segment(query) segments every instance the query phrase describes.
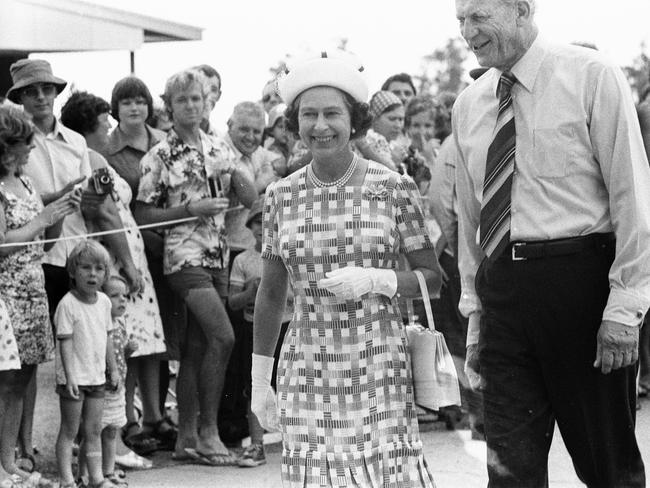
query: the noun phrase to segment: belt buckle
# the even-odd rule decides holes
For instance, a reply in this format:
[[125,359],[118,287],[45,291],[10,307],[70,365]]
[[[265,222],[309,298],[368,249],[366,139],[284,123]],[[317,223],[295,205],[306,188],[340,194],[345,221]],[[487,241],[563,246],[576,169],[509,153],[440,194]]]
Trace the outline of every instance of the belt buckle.
[[526,243],[513,243],[511,249],[512,257],[512,261],[524,261],[527,259],[526,257],[518,256],[516,250],[520,247],[524,247]]

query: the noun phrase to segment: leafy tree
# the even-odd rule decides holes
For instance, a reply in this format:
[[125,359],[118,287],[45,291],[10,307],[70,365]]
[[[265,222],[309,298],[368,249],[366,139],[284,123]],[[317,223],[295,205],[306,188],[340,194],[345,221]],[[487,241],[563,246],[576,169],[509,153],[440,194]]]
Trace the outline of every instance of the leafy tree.
[[465,69],[463,65],[468,55],[468,49],[464,40],[459,37],[454,38],[450,38],[444,46],[435,50],[430,54],[424,56],[421,66],[421,73],[413,77],[419,82],[418,93],[429,93],[434,95],[443,92],[459,93],[467,84],[464,80]]
[[640,100],[644,90],[650,85],[650,58],[646,52],[646,47],[643,41],[640,46],[641,53],[634,58],[631,66],[626,66],[622,68],[627,77],[631,87],[638,100]]

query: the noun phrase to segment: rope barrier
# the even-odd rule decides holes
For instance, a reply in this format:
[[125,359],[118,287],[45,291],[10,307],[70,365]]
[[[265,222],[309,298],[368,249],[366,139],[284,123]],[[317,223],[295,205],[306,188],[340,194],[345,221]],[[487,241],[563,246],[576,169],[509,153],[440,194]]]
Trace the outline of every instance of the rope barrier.
[[[68,236],[46,239],[22,242],[16,242],[0,244],[0,248],[11,247],[19,247],[31,245],[39,245],[70,240],[77,240],[114,234],[125,232],[136,229],[138,230],[162,227],[167,227],[198,220],[199,217],[194,216],[185,218],[148,224],[141,225],[88,233],[80,235]],[[241,210],[245,207],[239,204],[239,206],[226,209],[224,213],[237,210]]]

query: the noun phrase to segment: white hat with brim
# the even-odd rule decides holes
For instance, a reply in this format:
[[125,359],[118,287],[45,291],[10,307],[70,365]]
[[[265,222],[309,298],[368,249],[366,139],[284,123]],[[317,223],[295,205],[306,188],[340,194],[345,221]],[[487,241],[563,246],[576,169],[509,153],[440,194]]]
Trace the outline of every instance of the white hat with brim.
[[367,102],[368,96],[368,85],[362,73],[364,69],[356,56],[344,51],[337,50],[328,52],[323,52],[317,57],[311,57],[297,63],[286,71],[286,75],[278,80],[278,87],[280,96],[287,105],[292,104],[296,97],[309,88],[320,86],[330,86],[341,90],[349,94],[356,100],[363,103]]

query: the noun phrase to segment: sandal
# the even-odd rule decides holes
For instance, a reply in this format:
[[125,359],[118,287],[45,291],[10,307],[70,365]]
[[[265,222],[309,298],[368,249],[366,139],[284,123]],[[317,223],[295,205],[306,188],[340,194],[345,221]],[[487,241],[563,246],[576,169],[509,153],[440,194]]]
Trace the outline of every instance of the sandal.
[[131,434],[130,431],[135,427],[139,428],[139,424],[136,422],[130,422],[121,430],[122,439],[125,445],[134,451],[139,455],[143,456],[154,452],[160,449],[160,441],[149,433],[145,433],[140,430],[136,433]]
[[[152,461],[135,453],[134,451],[130,451],[124,455],[120,455],[116,456],[115,461],[116,464],[125,468],[141,470],[147,469],[151,469],[153,465]],[[120,470],[116,470],[116,472]]]
[[[116,485],[112,483],[111,481],[105,478],[100,482],[96,484],[90,484],[89,483],[88,488],[115,488]],[[119,485],[117,485],[117,486],[121,486]]]
[[29,486],[23,478],[16,474],[12,474],[6,479],[0,482],[0,488],[26,488]]
[[120,488],[128,488],[128,483],[123,479],[125,478],[121,478],[115,473],[112,473],[105,475],[105,479],[109,481],[114,485]]
[[159,421],[154,423],[144,422],[144,425],[152,430],[148,433],[160,442],[160,450],[164,450],[173,451],[177,440],[177,428],[173,421],[166,416]]
[[37,467],[35,459],[33,455],[26,453],[16,458],[15,463],[17,468],[28,473],[34,473]]

